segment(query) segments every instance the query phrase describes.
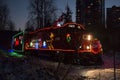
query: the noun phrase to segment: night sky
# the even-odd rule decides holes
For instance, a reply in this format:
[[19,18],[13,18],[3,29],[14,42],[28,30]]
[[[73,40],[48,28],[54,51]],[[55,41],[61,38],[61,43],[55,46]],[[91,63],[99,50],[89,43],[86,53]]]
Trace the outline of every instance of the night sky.
[[[25,23],[27,22],[29,11],[28,9],[29,5],[29,0],[7,0],[7,3],[10,10],[10,14],[11,18],[15,24],[17,31],[20,27],[23,31],[24,29]],[[60,15],[62,11],[63,13],[65,11],[65,7],[67,3],[67,0],[56,0],[55,3],[57,4],[54,4],[58,7],[59,11],[58,9],[59,14],[57,15]],[[114,5],[119,6],[120,6],[120,0],[105,0],[105,6],[106,8],[111,7]],[[75,10],[76,12],[75,8],[76,6],[75,5],[76,1],[75,3],[76,0],[68,0],[68,4],[69,4],[71,11],[72,9],[73,15],[72,14],[73,18],[73,21],[75,21],[75,13],[76,15]]]

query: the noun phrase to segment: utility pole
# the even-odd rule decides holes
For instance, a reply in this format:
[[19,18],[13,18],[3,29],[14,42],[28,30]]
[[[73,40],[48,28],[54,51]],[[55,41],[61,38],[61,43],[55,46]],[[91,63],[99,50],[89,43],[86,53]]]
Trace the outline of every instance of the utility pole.
[[37,0],[37,28],[40,28],[40,20],[39,9],[39,0]]
[[45,0],[43,0],[43,3],[42,8],[43,6],[42,11],[42,19],[43,19],[42,23],[43,21],[42,25],[43,23],[42,28],[44,28],[44,22],[45,24],[44,20],[45,14],[44,16],[45,9],[44,11],[45,7]]
[[116,53],[114,49],[113,53],[114,57],[114,80],[116,80]]

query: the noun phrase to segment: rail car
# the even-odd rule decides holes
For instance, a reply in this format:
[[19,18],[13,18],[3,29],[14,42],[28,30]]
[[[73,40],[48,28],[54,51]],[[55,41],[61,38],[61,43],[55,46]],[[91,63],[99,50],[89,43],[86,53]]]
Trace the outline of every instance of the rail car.
[[86,31],[83,25],[72,22],[71,23],[67,23],[61,26],[55,27],[50,27],[34,30],[36,31],[28,32],[21,32],[13,36],[13,41],[12,46],[13,50],[20,52],[23,52],[28,54],[33,51],[35,51],[34,54],[44,54],[48,53],[48,54],[53,56],[56,57],[55,55],[63,54],[64,56],[64,61],[76,62],[80,62],[80,64],[85,64],[83,65],[92,64],[102,64],[102,57],[101,59],[102,51],[102,46],[99,40],[92,35],[93,34],[86,33]]

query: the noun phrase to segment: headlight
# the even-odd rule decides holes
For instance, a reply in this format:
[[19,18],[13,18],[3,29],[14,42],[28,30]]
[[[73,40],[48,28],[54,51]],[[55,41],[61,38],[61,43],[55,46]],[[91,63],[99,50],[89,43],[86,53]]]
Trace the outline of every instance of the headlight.
[[92,38],[91,34],[90,36],[89,34],[87,37],[87,40],[91,40]]
[[90,46],[86,46],[86,49],[89,50],[90,48]]
[[79,46],[79,48],[82,48],[82,46]]

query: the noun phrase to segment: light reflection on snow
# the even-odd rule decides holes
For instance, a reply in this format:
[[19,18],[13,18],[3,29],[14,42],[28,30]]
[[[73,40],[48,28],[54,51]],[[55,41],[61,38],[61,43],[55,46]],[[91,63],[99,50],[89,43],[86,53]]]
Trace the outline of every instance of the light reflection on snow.
[[[110,79],[108,80],[114,79],[114,68],[106,68],[104,69],[92,69],[82,70],[82,73],[80,70],[80,75],[85,76],[89,78],[94,78],[102,80]],[[119,80],[120,78],[120,69],[116,69],[116,78]]]

